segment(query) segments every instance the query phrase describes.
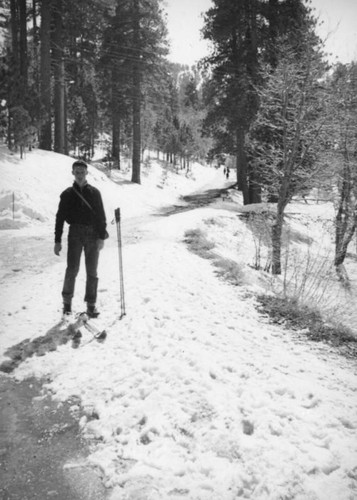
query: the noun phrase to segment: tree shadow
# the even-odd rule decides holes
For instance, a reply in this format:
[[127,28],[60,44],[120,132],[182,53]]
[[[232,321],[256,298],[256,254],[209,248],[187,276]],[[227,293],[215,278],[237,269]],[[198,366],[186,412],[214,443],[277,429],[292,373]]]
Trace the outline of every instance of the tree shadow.
[[157,215],[162,216],[170,216],[179,213],[188,211],[207,206],[219,199],[237,184],[233,184],[223,188],[213,188],[188,195],[182,196],[180,198],[186,205],[174,205],[162,207]]

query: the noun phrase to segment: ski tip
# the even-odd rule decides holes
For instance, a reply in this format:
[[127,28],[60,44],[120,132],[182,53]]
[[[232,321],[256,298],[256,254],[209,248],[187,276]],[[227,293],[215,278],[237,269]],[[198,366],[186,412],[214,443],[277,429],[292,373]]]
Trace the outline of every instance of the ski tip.
[[106,330],[104,330],[101,332],[97,335],[96,334],[96,339],[99,341],[104,341],[106,339],[107,335],[107,334]]

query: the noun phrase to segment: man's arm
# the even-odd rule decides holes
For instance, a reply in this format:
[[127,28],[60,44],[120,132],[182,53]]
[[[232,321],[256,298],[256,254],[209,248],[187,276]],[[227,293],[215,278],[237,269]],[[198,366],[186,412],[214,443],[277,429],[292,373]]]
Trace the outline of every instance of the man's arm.
[[63,232],[63,228],[65,220],[65,206],[62,194],[61,196],[56,216],[55,227],[55,239],[54,254],[59,255],[62,248],[61,241]]
[[54,251],[55,255],[59,256],[62,249],[62,244],[59,242],[55,242],[54,249]]
[[106,217],[103,203],[100,191],[98,190],[97,189],[96,204],[96,209],[97,227],[99,239],[103,240],[105,239],[106,229],[107,224],[106,221]]

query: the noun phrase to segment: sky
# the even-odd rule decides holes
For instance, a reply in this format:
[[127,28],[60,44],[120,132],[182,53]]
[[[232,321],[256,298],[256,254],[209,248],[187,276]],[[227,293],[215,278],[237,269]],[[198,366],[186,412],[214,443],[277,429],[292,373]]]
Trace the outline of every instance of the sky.
[[316,10],[316,16],[324,22],[319,29],[319,34],[324,41],[326,38],[326,51],[333,54],[331,58],[331,62],[339,61],[343,63],[347,63],[357,59],[357,0],[312,0],[312,5]]
[[[171,51],[172,61],[191,65],[208,53],[208,43],[201,38],[200,31],[203,26],[203,19],[201,14],[209,9],[212,4],[211,0],[165,0],[168,17],[168,23],[169,37],[172,44]],[[316,16],[324,23],[319,28],[319,34],[324,41],[326,38],[326,51],[333,54],[330,62],[336,62],[336,56],[341,63],[346,63],[357,59],[357,0],[311,0],[311,6],[316,9]]]
[[208,43],[202,39],[200,32],[203,26],[203,22],[202,13],[208,10],[211,4],[211,0],[165,0],[164,4],[168,17],[167,19],[168,23],[169,39],[171,43],[171,50],[172,60],[177,63],[192,65],[207,54],[208,48]]
[[[297,500],[350,500],[357,497],[357,468],[356,361],[339,355],[331,346],[307,341],[303,334],[272,323],[257,310],[256,293],[274,289],[272,278],[252,268],[259,251],[262,266],[270,256],[261,236],[257,238],[242,213],[259,207],[242,207],[242,194],[230,189],[230,200],[218,200],[208,207],[171,213],[174,206],[186,207],[179,195],[230,185],[221,170],[193,164],[191,175],[169,169],[155,159],[144,163],[141,186],[130,183],[130,169],[124,161],[122,170],[106,175],[101,167],[89,166],[88,182],[100,189],[109,222],[117,205],[121,208],[126,315],[120,320],[118,257],[115,224],[109,224],[109,235],[99,261],[98,307],[102,313],[97,321],[108,333],[104,344],[93,340],[84,328],[79,348],[60,341],[67,333],[59,324],[61,313],[61,291],[66,260],[67,224],[64,233],[62,254],[58,257],[53,254],[53,226],[60,192],[72,183],[71,166],[73,158],[37,149],[27,153],[23,161],[0,145],[0,172],[2,181],[0,195],[0,295],[1,313],[0,336],[0,364],[10,360],[6,349],[28,338],[22,363],[19,346],[13,352],[16,369],[8,375],[18,380],[34,376],[43,380],[44,387],[59,404],[71,398],[71,412],[78,417],[81,435],[91,442],[88,457],[68,457],[63,465],[63,477],[72,485],[83,469],[98,469],[108,490],[107,500],[149,499],[156,500],[235,500],[239,497],[254,500],[292,499]],[[333,244],[327,229],[335,213],[331,202],[292,203],[289,221],[292,237],[290,249],[294,256],[291,274],[298,280],[300,256],[316,290],[317,278],[306,265],[309,261],[324,276],[315,258],[324,261]],[[215,252],[215,262],[190,252],[184,239],[187,231],[206,234]],[[332,278],[326,290],[338,312],[347,311],[347,300],[338,281]],[[82,260],[73,303],[74,311],[82,311],[85,273]],[[223,277],[235,262],[239,286]],[[357,263],[352,258],[347,261],[352,284],[356,283]],[[311,289],[307,275],[300,273],[306,290]],[[351,292],[350,311],[355,312],[355,294]],[[171,215],[159,217],[167,206]],[[43,499],[54,494],[43,490]],[[40,354],[31,356],[31,349]]]

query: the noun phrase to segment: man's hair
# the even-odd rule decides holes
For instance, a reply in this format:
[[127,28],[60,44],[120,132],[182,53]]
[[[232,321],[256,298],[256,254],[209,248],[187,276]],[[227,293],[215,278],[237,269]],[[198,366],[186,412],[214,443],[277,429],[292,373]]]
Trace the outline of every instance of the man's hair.
[[72,169],[74,169],[76,167],[83,167],[87,169],[88,167],[85,161],[78,159],[80,160],[76,160],[72,165]]

